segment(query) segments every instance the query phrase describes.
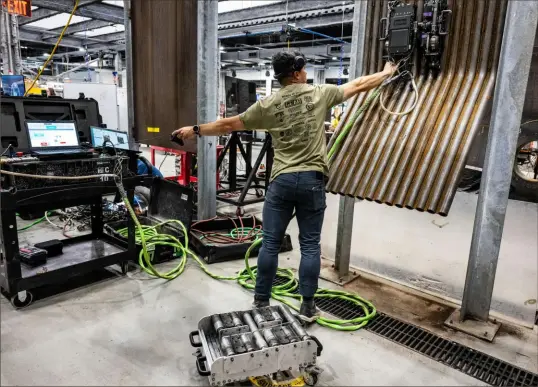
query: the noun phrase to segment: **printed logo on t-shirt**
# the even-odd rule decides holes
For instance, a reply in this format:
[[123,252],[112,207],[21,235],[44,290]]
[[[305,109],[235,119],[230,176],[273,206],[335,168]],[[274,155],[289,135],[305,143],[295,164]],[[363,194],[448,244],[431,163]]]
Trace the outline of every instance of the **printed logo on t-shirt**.
[[288,108],[303,104],[302,103],[302,99],[298,98],[285,102],[284,106],[287,108]]

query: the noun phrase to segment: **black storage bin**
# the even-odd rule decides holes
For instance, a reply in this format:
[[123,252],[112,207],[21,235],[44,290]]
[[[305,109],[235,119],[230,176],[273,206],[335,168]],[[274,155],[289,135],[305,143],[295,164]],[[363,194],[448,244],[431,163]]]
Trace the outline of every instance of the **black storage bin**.
[[[244,259],[247,250],[251,246],[252,242],[237,243],[229,244],[216,244],[214,245],[206,243],[204,239],[199,237],[196,233],[191,230],[190,235],[190,242],[194,251],[207,263],[209,264],[231,260]],[[195,229],[199,231],[206,232],[226,233],[239,226],[240,224],[239,218],[224,218],[204,221],[195,225]],[[261,219],[250,217],[242,217],[241,219],[244,227],[253,227],[255,222],[256,226],[263,225]],[[287,252],[293,249],[290,236],[286,233],[281,247],[280,252]],[[251,251],[250,258],[258,255],[261,244]]]
[[[180,185],[175,182],[157,178],[153,182],[150,190],[151,192],[147,216],[139,216],[138,219],[142,225],[153,226],[168,220],[178,220],[182,222],[189,234],[190,227],[192,220],[194,191],[191,188]],[[157,245],[154,250],[149,250],[152,255],[152,263],[158,263],[173,259],[174,247],[168,246]],[[117,239],[119,243],[127,245],[127,239],[117,233],[117,230],[127,227],[127,221],[108,222],[105,226],[105,231]],[[171,223],[156,228],[159,233],[172,235],[182,242],[184,241],[184,236],[183,229],[177,224]],[[132,258],[137,262],[142,246],[137,244],[137,256]]]

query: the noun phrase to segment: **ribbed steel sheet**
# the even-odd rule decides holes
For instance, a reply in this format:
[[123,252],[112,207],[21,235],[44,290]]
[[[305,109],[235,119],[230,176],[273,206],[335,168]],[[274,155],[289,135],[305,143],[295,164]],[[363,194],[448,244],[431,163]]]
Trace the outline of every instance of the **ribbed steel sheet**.
[[[376,104],[372,104],[348,134],[345,142],[332,159],[328,191],[396,206],[444,215],[448,214],[473,139],[480,126],[480,122],[493,95],[506,9],[506,0],[491,1],[477,0],[454,0],[449,2],[453,13],[440,73],[436,76],[415,66],[414,73],[419,92],[419,101],[416,108],[407,116],[399,117],[387,114]],[[386,1],[369,1],[367,20],[368,26],[364,52],[363,73],[368,74],[379,70],[383,67],[382,46],[378,38],[379,19],[386,15]],[[386,92],[386,105],[393,110],[401,111],[411,107],[414,97],[409,85],[389,86]],[[347,123],[347,119],[365,99],[365,95],[359,95],[349,104],[348,113],[341,123],[336,133]],[[424,1],[417,1],[418,13],[420,16]],[[415,63],[421,62],[417,57]]]

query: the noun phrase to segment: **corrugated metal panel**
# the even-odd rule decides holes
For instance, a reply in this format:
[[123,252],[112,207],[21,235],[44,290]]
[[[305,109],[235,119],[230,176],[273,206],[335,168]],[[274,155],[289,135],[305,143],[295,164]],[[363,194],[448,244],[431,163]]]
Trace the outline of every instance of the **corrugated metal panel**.
[[[135,127],[136,138],[140,143],[166,147],[171,147],[170,136],[172,131],[182,126],[191,125],[197,121],[197,12],[197,0],[172,1],[168,0],[131,1],[134,99]],[[188,140],[183,149],[196,152],[196,140]],[[157,132],[147,128],[159,128]]]
[[[416,79],[420,94],[417,108],[410,114],[400,118],[386,114],[377,104],[372,104],[360,121],[355,123],[344,144],[332,159],[330,178],[327,189],[332,192],[401,207],[444,215],[448,214],[466,158],[488,101],[492,98],[500,50],[506,5],[506,0],[494,1],[472,0],[454,0],[449,3],[453,13],[451,28],[443,58],[442,70],[438,77],[415,69]],[[364,73],[371,73],[382,68],[382,48],[378,38],[378,21],[386,12],[386,1],[370,1],[367,22],[369,26],[364,54],[365,58]],[[386,90],[386,104],[394,110],[402,110],[411,106],[414,98],[409,85]],[[366,97],[359,96],[350,105],[349,111],[355,111]],[[418,0],[418,11],[420,15],[423,2]],[[347,124],[345,118],[338,129]]]

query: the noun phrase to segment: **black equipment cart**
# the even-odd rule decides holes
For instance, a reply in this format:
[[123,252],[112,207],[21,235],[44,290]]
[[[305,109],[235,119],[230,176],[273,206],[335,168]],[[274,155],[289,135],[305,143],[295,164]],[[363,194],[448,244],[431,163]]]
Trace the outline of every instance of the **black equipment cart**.
[[[134,222],[128,217],[129,236],[127,247],[123,246],[103,232],[102,201],[103,195],[114,194],[117,188],[113,180],[98,182],[78,182],[64,186],[52,186],[22,190],[1,190],[0,195],[0,286],[4,294],[9,297],[15,307],[25,306],[32,301],[32,295],[21,302],[17,293],[45,285],[62,283],[71,277],[85,274],[100,268],[120,263],[124,275],[127,270],[127,262],[136,256]],[[80,205],[91,205],[91,234],[63,240],[63,254],[48,260],[46,264],[34,268],[20,262],[16,215],[18,211],[41,212]],[[134,200],[134,186],[143,184],[144,177],[127,177],[122,180],[130,201]]]

